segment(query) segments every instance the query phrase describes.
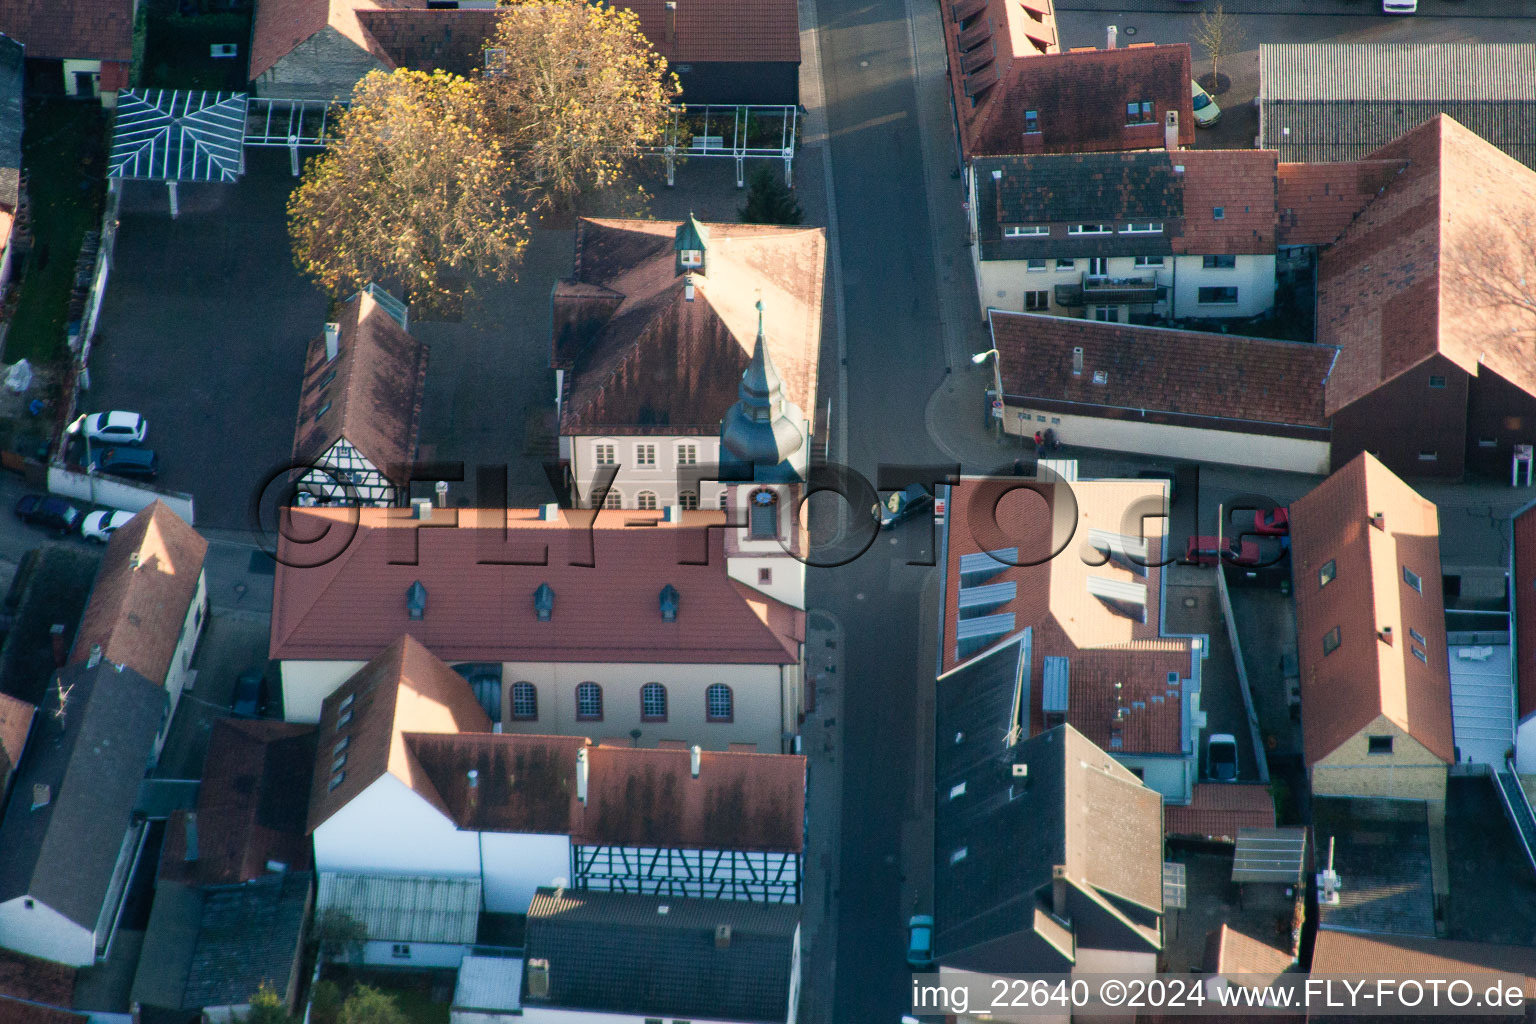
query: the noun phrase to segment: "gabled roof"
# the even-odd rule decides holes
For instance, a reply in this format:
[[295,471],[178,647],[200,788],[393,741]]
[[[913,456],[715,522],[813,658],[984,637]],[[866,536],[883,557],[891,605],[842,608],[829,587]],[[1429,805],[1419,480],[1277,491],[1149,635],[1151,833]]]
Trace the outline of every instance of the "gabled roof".
[[[1224,922],[1220,927],[1207,935],[1203,969],[1210,973],[1226,975],[1259,975],[1271,979],[1289,970],[1296,962],[1290,953],[1235,929]],[[1251,984],[1258,979],[1244,978],[1241,982]]]
[[[1166,508],[1165,484],[1147,480],[1027,481],[1042,491],[1023,488],[1016,478],[969,478],[950,488],[946,526],[946,554],[941,663],[947,673],[1017,630],[1029,629],[1031,654],[1025,677],[1024,735],[1043,726],[1048,702],[1091,741],[1113,752],[1179,754],[1184,750],[1182,681],[1192,678],[1192,638],[1164,636],[1161,627],[1163,521],[1155,514]],[[1140,512],[1147,539],[1143,567],[1125,553],[1124,524]],[[1107,561],[1093,545],[1108,540],[1116,553]],[[1051,558],[1070,525],[1070,546]]]
[[[61,669],[54,677],[0,823],[0,902],[29,895],[88,931],[95,929],[146,769],[167,710],[167,691],[130,669],[120,669],[105,661],[92,670],[76,664]],[[61,691],[64,711],[59,715]]]
[[28,702],[0,693],[0,800],[4,800],[10,775],[20,762],[32,725],[36,708]]
[[735,900],[706,900],[540,888],[527,911],[526,958],[548,961],[548,996],[536,996],[524,985],[523,1004],[643,1016],[703,1018],[737,1021],[783,1021],[794,1012],[789,1003],[800,907]]
[[[1060,53],[1048,0],[946,0],[941,6],[955,104],[966,157],[1025,152],[1094,152],[1163,148],[1166,112],[1179,112],[1179,145],[1187,147],[1195,143],[1189,46],[1183,43],[1164,45],[1141,44],[1110,50],[1083,49]],[[1145,101],[1154,104],[1149,122],[1134,126],[1126,124],[1127,103]],[[1039,134],[1026,134],[1025,112],[1037,111]]]
[[316,747],[316,727],[295,723],[221,718],[215,723],[207,745],[219,755],[208,760],[199,790],[195,815],[178,809],[167,822],[158,878],[202,885],[240,883],[264,876],[268,862],[282,863],[290,871],[308,870],[311,858],[306,826]]
[[[722,512],[686,512],[677,527],[661,523],[662,512],[560,511],[557,519],[541,520],[537,509],[488,510],[438,509],[427,523],[409,518],[410,509],[295,509],[280,541],[274,591],[271,657],[279,659],[364,660],[406,633],[429,646],[436,655],[451,661],[542,661],[719,664],[795,664],[804,613],[735,582],[726,574]],[[669,583],[681,594],[677,622],[662,624],[657,595]],[[556,596],[552,619],[540,622],[534,609],[533,592],[547,582]],[[410,618],[405,594],[416,581],[425,587],[427,605],[421,619]]]
[[826,242],[824,229],[710,223],[703,268],[690,274],[695,296],[689,301],[675,246],[677,222],[582,219],[577,228],[575,274],[555,286],[553,362],[568,370],[560,431],[565,435],[615,433],[714,434],[734,401],[758,332],[756,302],[764,302],[770,356],[783,379],[786,397],[814,421],[821,334]]
[[156,683],[163,683],[182,635],[183,624],[197,592],[208,542],[166,505],[157,499],[112,534],[72,648],[71,663],[86,662],[98,644],[105,660],[130,668]]
[[[1323,389],[1339,351],[1325,345],[1156,328],[991,310],[989,314],[993,343],[1002,354],[1003,387],[1009,398],[1037,398],[1088,406],[1229,421],[1233,430],[1275,425],[1327,428]],[[1074,352],[1082,349],[1082,372],[1074,373]]]
[[[1311,767],[1378,718],[1384,716],[1444,763],[1455,762],[1436,508],[1368,453],[1362,453],[1291,506],[1291,532],[1302,696],[1304,756]],[[1325,654],[1324,637],[1337,628],[1339,646]],[[1324,568],[1332,565],[1332,578],[1320,586]],[[1428,640],[1422,645],[1411,637],[1410,628]],[[1416,588],[1408,579],[1409,572],[1421,581]],[[1412,653],[1416,648],[1425,652],[1425,662]],[[1390,629],[1390,643],[1377,634]],[[1378,513],[1382,526],[1372,524]]]
[[[986,962],[973,959],[977,952],[1031,929],[1037,913],[1050,911],[1056,868],[1063,868],[1066,884],[1124,929],[1120,942],[1137,941],[1156,951],[1161,941],[1154,921],[1162,912],[1162,798],[1070,725],[1060,726],[1009,747],[1004,737],[1005,723],[954,721],[946,710],[946,679],[939,679],[937,734],[935,850],[935,951],[941,962],[987,970]],[[951,736],[967,732],[966,724],[994,736],[991,756],[964,766],[950,761]],[[1066,930],[1052,942],[1048,930],[1039,937],[1060,949],[1069,963],[1075,955],[1071,924],[1055,922]],[[1037,965],[1012,960],[1013,966],[992,969],[1031,970]]]
[[1187,805],[1170,805],[1165,808],[1165,829],[1168,836],[1192,836],[1234,842],[1241,828],[1274,829],[1276,822],[1274,800],[1267,787],[1262,785],[1236,785],[1228,783],[1196,783],[1192,788],[1192,797]]
[[665,0],[625,0],[615,6],[633,11],[639,19],[641,30],[654,49],[671,63],[686,62],[799,62],[801,57],[798,7],[792,0],[679,0],[675,12],[675,39],[668,41],[665,24]]
[[9,0],[0,7],[0,32],[25,45],[28,59],[73,59],[130,62],[133,56],[134,0]]
[[[1276,153],[1264,150],[1157,150],[1141,152],[1015,155],[978,157],[975,161],[979,237],[983,259],[1178,254],[1217,255],[1274,254],[1276,243]],[[1159,223],[1158,233],[1071,236],[1065,227],[1080,222],[1123,225],[1130,221]],[[1012,224],[1056,224],[1049,236],[1005,239],[1002,227]]]
[[1336,240],[1360,212],[1384,190],[1408,164],[1406,160],[1362,160],[1342,163],[1279,163],[1278,168],[1278,225],[1277,240],[1280,245],[1328,245]]
[[[466,681],[407,634],[381,652],[325,699],[318,725],[318,751],[311,789],[308,828],[311,832],[384,774],[391,774],[446,815],[450,812],[405,740],[405,733],[490,732],[490,721],[476,701]],[[345,754],[345,759],[338,769],[331,765]]]
[[439,69],[466,77],[483,68],[486,42],[496,29],[496,9],[375,9],[361,8],[355,15],[364,32],[383,52],[389,66],[428,72]]
[[1260,144],[1279,149],[1285,161],[1327,162],[1357,160],[1442,113],[1452,117],[1529,167],[1536,163],[1536,45],[1526,43],[1312,43],[1260,45]]
[[426,5],[416,0],[262,0],[256,7],[250,51],[249,77],[253,82],[299,45],[329,26],[356,45],[387,64],[388,59],[383,49],[361,24],[357,14],[361,10],[418,8]]
[[1524,280],[1536,275],[1536,250],[1527,244],[1520,227],[1536,218],[1536,174],[1448,117],[1441,115],[1372,154],[1372,158],[1408,162],[1379,198],[1369,204],[1320,257],[1318,271],[1318,342],[1339,346],[1339,358],[1326,390],[1329,415],[1438,353],[1471,375],[1486,367],[1521,389],[1536,395],[1536,313],[1520,297]]
[[324,332],[312,339],[307,350],[293,451],[294,463],[304,465],[316,464],[338,441],[345,440],[399,487],[408,485],[409,467],[415,458],[429,349],[414,338],[368,290],[357,293],[341,307],[337,321],[340,329],[337,358],[328,362]]

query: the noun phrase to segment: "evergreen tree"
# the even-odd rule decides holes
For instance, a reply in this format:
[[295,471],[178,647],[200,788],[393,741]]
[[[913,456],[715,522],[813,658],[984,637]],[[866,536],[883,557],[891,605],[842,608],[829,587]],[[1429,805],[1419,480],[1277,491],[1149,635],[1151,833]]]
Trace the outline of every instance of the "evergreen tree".
[[741,222],[752,224],[793,225],[801,223],[803,212],[790,188],[768,166],[759,166],[754,172],[749,183],[746,205],[738,210]]

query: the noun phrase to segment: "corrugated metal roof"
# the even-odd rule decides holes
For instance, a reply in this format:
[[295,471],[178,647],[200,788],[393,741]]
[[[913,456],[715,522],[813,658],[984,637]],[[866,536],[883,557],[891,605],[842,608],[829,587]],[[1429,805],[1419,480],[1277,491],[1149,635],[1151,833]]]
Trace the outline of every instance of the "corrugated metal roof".
[[521,981],[523,965],[523,958],[480,956],[471,955],[464,958],[459,970],[452,1006],[453,1011],[476,1011],[521,1012]]
[[1536,101],[1536,44],[1498,43],[1309,43],[1301,44],[1265,44],[1260,47],[1261,93],[1265,100],[1465,100],[1515,102]]
[[1245,827],[1239,829],[1234,857],[1232,880],[1236,882],[1258,882],[1295,883],[1301,878],[1305,863],[1306,830],[1302,828],[1280,828],[1266,829]]
[[370,940],[407,942],[474,943],[481,903],[481,879],[341,874],[327,871],[320,876],[317,906],[320,911],[335,908],[343,911],[366,926]]

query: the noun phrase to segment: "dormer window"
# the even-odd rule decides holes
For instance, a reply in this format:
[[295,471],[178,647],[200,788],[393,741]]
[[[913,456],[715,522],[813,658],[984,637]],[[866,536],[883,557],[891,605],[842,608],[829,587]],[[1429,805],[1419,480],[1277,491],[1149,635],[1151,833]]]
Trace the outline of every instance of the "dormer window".
[[427,602],[427,592],[421,581],[415,581],[407,590],[407,606],[410,620],[423,620]]
[[662,588],[659,594],[659,604],[662,620],[669,623],[676,622],[680,603],[680,594],[672,585],[668,584]]
[[1034,110],[1026,110],[1024,115],[1025,121],[1025,134],[1035,134],[1040,132],[1038,111]]
[[554,603],[554,593],[551,587],[546,583],[542,583],[533,594],[534,606],[538,621],[551,621]]

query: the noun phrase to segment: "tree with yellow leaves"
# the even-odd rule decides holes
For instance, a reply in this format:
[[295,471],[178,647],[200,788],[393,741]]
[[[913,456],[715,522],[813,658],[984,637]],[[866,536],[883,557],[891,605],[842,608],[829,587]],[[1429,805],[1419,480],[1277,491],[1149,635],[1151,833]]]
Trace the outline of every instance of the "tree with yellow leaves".
[[583,195],[625,185],[644,147],[662,144],[670,118],[669,105],[680,92],[678,80],[641,32],[637,16],[630,10],[576,0],[504,0],[488,50],[483,85],[488,110],[503,147],[511,155],[524,198],[531,210],[570,210]]
[[398,70],[392,73],[371,72],[356,85],[350,107],[337,120],[335,140],[322,154],[310,160],[288,204],[289,232],[297,266],[333,295],[341,295],[375,281],[404,290],[412,300],[429,304],[456,296],[475,275],[504,280],[513,276],[528,242],[528,217],[508,204],[512,181],[510,166],[490,126],[478,83],[445,73]]

